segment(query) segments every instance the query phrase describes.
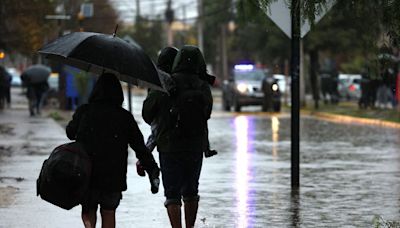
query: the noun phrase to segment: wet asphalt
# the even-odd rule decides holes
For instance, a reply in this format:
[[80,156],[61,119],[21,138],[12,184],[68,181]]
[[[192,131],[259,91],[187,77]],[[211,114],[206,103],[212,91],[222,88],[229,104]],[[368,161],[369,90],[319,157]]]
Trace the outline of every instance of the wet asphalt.
[[[290,116],[285,113],[278,114],[262,113],[259,107],[245,107],[242,113],[221,112],[220,100],[216,97],[213,114],[209,124],[211,146],[219,152],[216,156],[204,160],[200,183],[200,205],[195,227],[372,227],[378,221],[400,221],[400,129],[348,123],[335,123],[304,116],[301,119],[300,189],[296,190],[290,188]],[[82,227],[79,206],[67,212],[36,197],[35,182],[43,162],[54,147],[59,144],[68,141],[63,128],[52,119],[45,117],[29,117],[22,97],[15,99],[16,104],[0,113],[0,227],[61,227]],[[148,180],[137,175],[135,169],[136,158],[130,150],[128,174],[128,190],[124,193],[120,206],[117,210],[117,227],[169,227],[169,222],[163,203],[163,189],[156,195],[151,194]],[[141,120],[140,112],[145,93],[136,93],[133,99],[133,113],[145,137],[150,134],[150,127]],[[158,161],[158,152],[153,152]],[[16,97],[20,93],[13,92]]]

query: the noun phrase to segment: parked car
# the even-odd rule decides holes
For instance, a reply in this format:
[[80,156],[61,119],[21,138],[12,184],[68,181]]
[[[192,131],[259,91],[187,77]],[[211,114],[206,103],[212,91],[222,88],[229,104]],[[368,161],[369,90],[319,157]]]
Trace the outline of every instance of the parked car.
[[339,81],[338,86],[338,90],[340,98],[348,100],[355,100],[360,98],[361,96],[361,82],[362,76],[359,74],[339,74],[338,79]]
[[[251,105],[261,105],[265,111],[268,108],[266,104],[272,104],[275,111],[280,111],[280,96],[279,87],[275,79],[263,69],[257,69],[254,65],[248,64],[241,65],[235,65],[230,79],[223,82],[222,89],[222,106],[225,111],[230,111],[233,106],[235,111],[239,112],[241,111],[241,107]],[[269,89],[263,90],[263,84],[270,87],[264,87]],[[271,91],[270,93],[265,91]]]
[[18,87],[22,86],[22,81],[20,76],[20,72],[15,68],[11,67],[7,68],[6,67],[7,72],[12,76],[11,86]]

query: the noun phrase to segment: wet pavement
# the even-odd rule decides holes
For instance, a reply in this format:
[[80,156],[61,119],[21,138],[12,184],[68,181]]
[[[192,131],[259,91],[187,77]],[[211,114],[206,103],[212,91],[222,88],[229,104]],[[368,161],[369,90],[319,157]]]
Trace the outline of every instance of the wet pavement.
[[[388,221],[400,221],[400,129],[347,123],[343,124],[306,117],[301,118],[301,186],[298,192],[290,189],[290,119],[288,114],[273,115],[259,112],[259,107],[244,108],[243,114],[222,112],[217,97],[214,113],[209,123],[211,146],[219,151],[218,155],[204,160],[200,183],[200,192],[201,198],[196,227],[369,227],[373,226],[374,218],[379,216]],[[0,113],[0,227],[81,227],[79,206],[67,212],[36,197],[35,182],[40,170],[42,162],[56,145],[68,141],[61,126],[51,119],[43,117],[30,118],[22,103]],[[169,227],[169,222],[163,203],[163,189],[156,195],[151,194],[147,179],[137,176],[134,165],[136,159],[131,152],[129,157],[128,188],[117,211],[117,227]],[[140,112],[144,94],[137,94],[133,99],[133,112],[145,137],[149,136],[150,128],[141,119]]]

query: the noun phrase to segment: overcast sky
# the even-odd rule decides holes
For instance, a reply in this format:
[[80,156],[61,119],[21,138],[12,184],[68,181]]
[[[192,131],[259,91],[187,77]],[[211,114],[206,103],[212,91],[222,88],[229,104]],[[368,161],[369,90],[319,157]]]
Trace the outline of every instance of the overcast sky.
[[[167,7],[168,0],[140,0],[140,14],[147,17],[152,18],[156,18],[158,14],[164,19],[164,14]],[[186,10],[186,19],[189,21],[197,16],[197,0],[172,0],[172,9],[174,9],[175,17],[177,19],[184,19],[184,13]],[[136,5],[136,0],[110,0],[110,1],[120,13],[120,18],[127,22],[133,22],[137,12]]]

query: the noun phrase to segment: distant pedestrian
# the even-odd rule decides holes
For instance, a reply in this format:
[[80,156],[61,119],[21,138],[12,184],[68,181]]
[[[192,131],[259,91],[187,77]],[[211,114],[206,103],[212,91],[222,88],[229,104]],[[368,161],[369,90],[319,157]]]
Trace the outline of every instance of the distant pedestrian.
[[384,109],[391,106],[393,102],[393,94],[389,86],[383,81],[381,81],[377,89],[376,95],[377,99],[377,107],[380,108],[384,108]]
[[172,227],[182,227],[181,220],[181,211],[182,199],[184,204],[185,219],[186,227],[193,227],[195,223],[197,213],[199,198],[198,191],[200,174],[202,165],[203,153],[209,145],[207,138],[207,121],[210,117],[212,108],[212,98],[211,91],[207,82],[210,78],[206,71],[206,65],[202,54],[198,48],[194,46],[184,46],[179,50],[174,62],[172,70],[172,78],[175,83],[175,90],[168,96],[156,96],[150,93],[144,102],[142,114],[144,119],[147,123],[151,124],[154,119],[159,118],[158,132],[156,138],[157,148],[159,152],[162,177],[166,200],[165,203],[170,221]]
[[360,83],[361,95],[358,102],[359,108],[363,109],[367,109],[370,105],[369,96],[368,96],[370,88],[370,80],[368,76],[368,72],[367,69],[364,69],[362,73],[362,77]]
[[397,93],[395,93],[396,95],[395,96],[399,112],[400,110],[400,70],[397,75],[395,91]]
[[102,219],[102,227],[115,227],[115,211],[119,204],[122,197],[122,192],[127,189],[126,176],[127,172],[128,144],[135,152],[137,157],[145,167],[150,176],[154,177],[158,177],[159,173],[158,167],[153,157],[145,145],[143,136],[132,114],[121,107],[124,99],[121,85],[117,78],[113,74],[105,73],[99,77],[89,98],[89,103],[78,107],[66,128],[68,138],[82,142],[91,158],[92,158],[92,174],[91,181],[87,195],[82,203],[82,219],[86,228],[94,228],[96,225],[96,216],[98,205],[100,205],[100,212]]
[[10,73],[2,66],[0,66],[0,109],[4,108],[5,106],[10,107],[11,103],[11,85],[12,77]]
[[50,75],[51,71],[49,67],[39,64],[33,65],[29,67],[21,74],[21,78],[23,82],[23,84],[27,87],[27,91],[26,95],[29,102],[29,108],[30,116],[40,115],[45,95],[49,88],[48,79]]

